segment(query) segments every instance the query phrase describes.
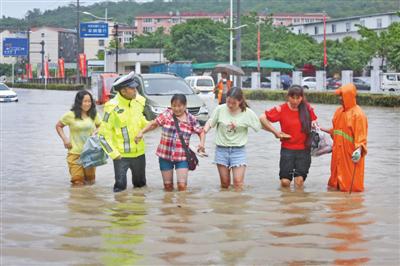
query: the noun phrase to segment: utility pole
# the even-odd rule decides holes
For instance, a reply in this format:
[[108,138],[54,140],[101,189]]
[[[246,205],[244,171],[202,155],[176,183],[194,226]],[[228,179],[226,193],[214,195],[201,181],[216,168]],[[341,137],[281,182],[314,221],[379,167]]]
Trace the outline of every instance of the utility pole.
[[80,10],[79,0],[77,0],[77,20],[76,24],[77,42],[76,61],[76,80],[79,85],[80,82],[80,75],[79,62],[80,44]]
[[[241,67],[241,30],[240,25],[241,27],[240,16],[240,0],[237,0],[237,15],[236,24],[237,29],[236,36],[236,63],[238,67]],[[239,76],[238,75],[236,80],[237,82],[236,86],[240,88],[242,87],[241,77]]]
[[115,66],[116,72],[118,75],[118,50],[119,46],[118,33],[118,26],[117,21],[114,25],[114,30],[115,30],[114,34],[116,45],[116,57]]
[[40,43],[41,47],[41,52],[40,50],[41,58],[41,77],[43,81],[44,79],[44,53],[45,55],[44,47],[45,43],[43,39]]

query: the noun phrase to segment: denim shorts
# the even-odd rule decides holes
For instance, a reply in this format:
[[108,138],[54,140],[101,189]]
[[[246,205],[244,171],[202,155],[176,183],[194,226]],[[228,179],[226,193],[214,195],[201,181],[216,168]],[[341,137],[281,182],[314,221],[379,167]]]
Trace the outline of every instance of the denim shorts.
[[243,166],[247,165],[246,160],[246,151],[245,146],[235,147],[230,147],[220,146],[216,146],[214,163],[218,164],[223,165],[229,168]]
[[160,157],[159,158],[159,162],[160,170],[163,171],[171,170],[175,168],[175,169],[184,168],[188,168],[188,163],[185,159],[185,161],[171,161],[164,159]]

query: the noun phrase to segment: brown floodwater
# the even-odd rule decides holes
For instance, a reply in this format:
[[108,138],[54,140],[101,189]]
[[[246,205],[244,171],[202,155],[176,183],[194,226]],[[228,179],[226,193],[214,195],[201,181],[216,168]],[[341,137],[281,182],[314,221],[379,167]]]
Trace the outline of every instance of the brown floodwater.
[[[114,180],[112,162],[98,168],[96,185],[77,188],[70,188],[65,149],[55,130],[55,125],[61,115],[69,109],[76,92],[30,90],[16,89],[20,102],[0,104],[1,194],[1,265],[235,265],[398,265],[400,261],[399,226],[400,112],[398,108],[363,107],[369,119],[368,154],[366,159],[365,180],[366,192],[350,194],[327,191],[326,186],[329,175],[330,155],[314,158],[304,190],[280,190],[279,185],[279,142],[267,132],[251,132],[247,146],[248,162],[244,192],[220,191],[217,169],[212,163],[214,150],[214,130],[207,137],[206,149],[211,156],[201,159],[199,169],[189,175],[189,191],[181,192],[164,193],[155,150],[160,136],[159,129],[145,136],[147,147],[147,189],[132,189],[131,183],[126,191],[116,194],[111,191]],[[328,127],[336,106],[315,104],[315,109],[321,125]],[[250,101],[251,108],[258,114],[279,103],[267,101]],[[192,146],[198,145],[198,137],[193,137]],[[212,100],[206,99],[212,108]]]

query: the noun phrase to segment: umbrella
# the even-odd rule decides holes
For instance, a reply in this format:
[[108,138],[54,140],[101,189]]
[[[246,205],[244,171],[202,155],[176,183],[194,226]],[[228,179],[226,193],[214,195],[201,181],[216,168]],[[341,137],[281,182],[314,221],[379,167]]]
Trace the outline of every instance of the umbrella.
[[214,71],[218,73],[225,72],[229,75],[236,75],[241,76],[245,74],[243,70],[241,68],[234,65],[228,64],[219,64],[215,66]]

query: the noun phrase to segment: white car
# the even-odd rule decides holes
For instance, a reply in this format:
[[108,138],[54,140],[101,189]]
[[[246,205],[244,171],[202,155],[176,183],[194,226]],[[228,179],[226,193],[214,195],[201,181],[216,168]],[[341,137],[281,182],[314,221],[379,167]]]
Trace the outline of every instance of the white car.
[[212,92],[215,86],[213,78],[210,76],[189,76],[184,79],[189,85],[192,88],[197,92],[201,92],[206,93]]
[[316,78],[314,77],[304,77],[302,81],[302,82],[301,86],[305,89],[316,89]]
[[4,83],[0,83],[0,102],[14,102],[12,101],[18,102],[18,98],[16,93],[6,85]]
[[381,88],[383,91],[396,92],[400,91],[400,73],[383,73],[381,77]]

